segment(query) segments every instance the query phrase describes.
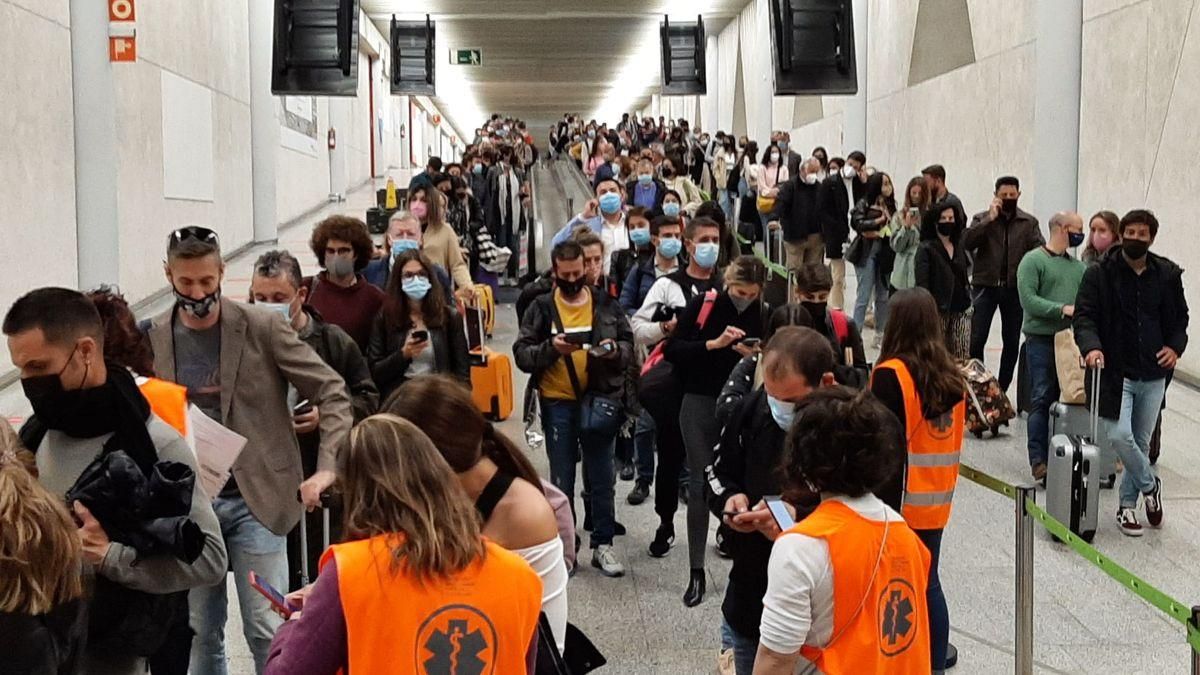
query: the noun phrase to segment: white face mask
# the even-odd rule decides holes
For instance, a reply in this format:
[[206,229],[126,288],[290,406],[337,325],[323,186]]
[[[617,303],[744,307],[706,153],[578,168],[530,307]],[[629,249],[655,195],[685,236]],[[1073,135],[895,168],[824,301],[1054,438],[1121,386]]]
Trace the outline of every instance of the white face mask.
[[841,173],[844,178],[849,179],[854,177],[857,173],[855,169],[851,165],[847,165],[842,168]]
[[805,175],[803,179],[806,184],[811,185],[815,185],[819,179],[817,174],[811,173]]

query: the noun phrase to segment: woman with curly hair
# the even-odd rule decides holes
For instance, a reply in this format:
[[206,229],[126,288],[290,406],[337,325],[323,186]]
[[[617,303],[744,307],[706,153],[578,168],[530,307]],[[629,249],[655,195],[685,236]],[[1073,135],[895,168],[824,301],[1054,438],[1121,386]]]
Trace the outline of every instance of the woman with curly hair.
[[360,219],[346,216],[332,216],[323,220],[314,228],[310,241],[311,250],[324,271],[304,280],[304,286],[308,291],[308,304],[319,312],[324,320],[345,330],[355,341],[361,350],[366,351],[372,322],[384,303],[385,295],[379,288],[367,282],[362,272],[372,260],[374,245],[366,226]]

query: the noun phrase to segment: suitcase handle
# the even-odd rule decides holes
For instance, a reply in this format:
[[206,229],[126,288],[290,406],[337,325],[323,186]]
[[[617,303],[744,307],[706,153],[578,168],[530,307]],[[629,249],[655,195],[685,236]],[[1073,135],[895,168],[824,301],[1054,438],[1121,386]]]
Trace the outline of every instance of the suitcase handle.
[[[485,333],[482,312],[480,312],[478,319],[479,347],[476,365],[486,365],[487,359],[484,347],[486,338]],[[467,309],[474,308],[479,309],[476,307],[464,307],[462,314],[462,319],[464,327],[464,334],[470,335],[470,329]],[[477,354],[469,348],[468,352],[469,360],[475,360]]]
[[1093,444],[1099,445],[1099,438],[1098,434],[1100,411],[1100,384],[1103,367],[1103,361],[1098,361],[1094,369],[1091,385],[1091,400],[1090,411],[1091,439]]

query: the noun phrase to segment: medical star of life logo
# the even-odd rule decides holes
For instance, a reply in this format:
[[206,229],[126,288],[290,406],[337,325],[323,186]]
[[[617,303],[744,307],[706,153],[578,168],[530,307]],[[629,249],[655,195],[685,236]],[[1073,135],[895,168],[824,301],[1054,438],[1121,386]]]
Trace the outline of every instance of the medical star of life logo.
[[881,594],[879,600],[880,633],[879,638],[880,651],[886,656],[891,657],[902,653],[912,645],[917,634],[917,624],[925,618],[917,616],[914,588],[906,581],[898,578],[890,581]]
[[466,605],[450,605],[439,608],[424,620],[417,634],[415,659],[417,672],[427,675],[493,675],[496,671],[497,635],[492,621],[476,608]]
[[954,418],[954,408],[943,413],[935,418],[929,420],[928,423],[931,437],[941,440],[949,437],[953,428]]

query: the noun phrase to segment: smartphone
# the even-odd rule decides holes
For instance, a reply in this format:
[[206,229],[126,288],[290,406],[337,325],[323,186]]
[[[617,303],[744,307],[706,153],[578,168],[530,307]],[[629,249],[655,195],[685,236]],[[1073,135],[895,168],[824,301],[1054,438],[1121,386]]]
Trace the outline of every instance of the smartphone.
[[919,216],[919,208],[915,207],[912,207],[908,209],[908,211],[909,215],[914,217]]
[[615,349],[615,344],[610,342],[592,347],[588,352],[592,357],[602,357],[613,352]]
[[761,343],[761,339],[753,337],[747,337],[739,341],[741,345],[749,348],[753,348],[758,347]]
[[416,330],[412,332],[412,339],[417,342],[423,342],[429,340],[429,334],[427,330]]
[[286,618],[299,609],[288,603],[283,594],[268,583],[260,578],[254,571],[249,571],[249,581],[252,587],[265,597],[271,604],[275,608],[283,614]]
[[782,500],[781,496],[765,496],[764,500],[767,506],[781,531],[786,531],[795,525],[793,518]]
[[313,407],[312,403],[307,398],[297,403],[293,408],[293,414],[296,415],[306,414],[312,411]]
[[569,343],[583,345],[590,343],[592,337],[590,328],[586,329],[567,329],[564,335],[564,340]]

